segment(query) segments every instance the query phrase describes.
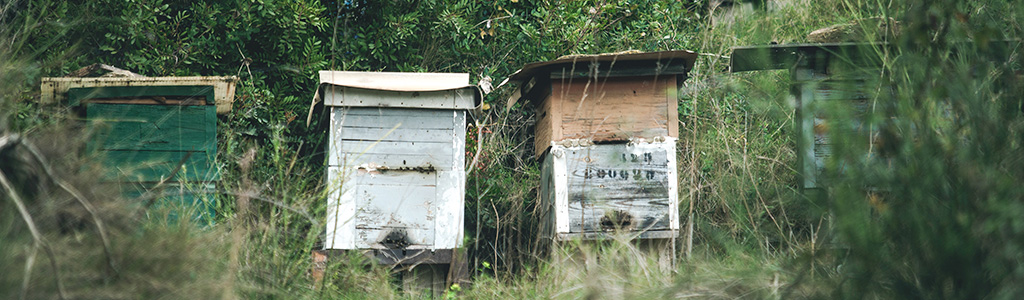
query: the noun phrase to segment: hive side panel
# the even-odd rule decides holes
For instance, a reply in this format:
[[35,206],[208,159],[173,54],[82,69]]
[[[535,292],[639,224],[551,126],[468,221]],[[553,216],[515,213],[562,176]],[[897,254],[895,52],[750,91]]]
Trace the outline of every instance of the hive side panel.
[[337,86],[328,86],[323,89],[325,105],[330,106],[361,107],[393,107],[439,109],[473,109],[472,90],[468,89],[436,91],[407,92],[363,89]]
[[395,168],[442,168],[453,164],[452,132],[452,111],[448,110],[374,108],[346,108],[334,107],[331,111],[331,121],[329,145],[328,165],[333,166],[370,164]]
[[561,79],[553,83],[552,97],[559,109],[561,116],[561,135],[563,139],[586,139],[594,141],[623,141],[632,138],[650,138],[669,135],[667,90],[663,88],[668,77],[645,76],[639,77]]
[[327,219],[325,231],[326,233],[324,243],[325,249],[355,249],[355,214],[356,208],[354,183],[345,180],[353,171],[347,168],[329,167],[327,171],[327,181],[326,186],[328,191],[327,206]]
[[449,111],[451,126],[448,137],[452,163],[448,167],[439,169],[437,173],[436,206],[437,210],[435,225],[436,231],[434,248],[439,249],[454,249],[462,246],[464,231],[465,183],[466,176],[465,171],[465,141],[467,120],[465,111]]
[[554,104],[558,101],[548,96],[541,104],[538,110],[538,119],[536,124],[535,139],[535,155],[539,156],[546,152],[552,141],[558,141],[562,139],[561,121],[562,122],[560,107],[562,106]]
[[362,249],[385,249],[389,248],[428,249],[434,244],[436,205],[437,200],[435,193],[437,189],[436,172],[390,171],[378,173],[357,171],[350,177],[355,191],[356,206],[355,219],[355,247]]
[[679,86],[681,85],[681,81],[686,79],[686,75],[676,75],[674,76],[665,76],[661,78],[662,89],[666,91],[666,115],[668,119],[667,123],[668,137],[679,138],[679,113],[678,109],[679,93]]
[[677,206],[677,186],[673,183],[675,177],[674,150],[672,142],[657,143],[596,145],[587,147],[574,147],[565,149],[567,182],[569,231],[573,233],[606,232],[614,230],[641,231],[678,229],[678,216],[672,212]]
[[86,104],[87,117],[98,130],[99,134],[92,142],[92,147],[104,151],[108,167],[108,178],[120,180],[143,182],[158,182],[173,175],[175,180],[213,181],[218,179],[219,175],[213,161],[216,154],[216,125],[215,106],[145,105],[106,104]]

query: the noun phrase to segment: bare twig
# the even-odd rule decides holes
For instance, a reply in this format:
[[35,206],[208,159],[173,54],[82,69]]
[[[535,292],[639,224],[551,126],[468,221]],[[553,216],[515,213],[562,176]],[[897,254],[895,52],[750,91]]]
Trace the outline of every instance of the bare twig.
[[[469,179],[469,176],[475,168],[482,150],[483,134],[483,128],[480,122],[475,120],[477,132],[477,144],[476,151],[470,164],[467,169],[465,178]],[[490,117],[490,114],[487,114],[483,123],[486,124]]]
[[[0,183],[7,192],[8,196],[15,204],[19,212],[29,229],[34,241],[34,248],[43,248],[47,253],[51,266],[54,271],[54,280],[58,290],[58,295],[60,299],[66,299],[62,282],[59,275],[60,271],[57,264],[55,255],[51,248],[47,245],[27,208],[22,200],[3,172],[0,170]],[[27,287],[27,283],[23,283],[23,287]],[[26,292],[22,290],[22,297]],[[31,265],[27,265],[26,268],[31,268]],[[28,263],[31,264],[30,260]]]
[[108,267],[114,274],[119,274],[114,262],[111,250],[111,244],[106,232],[105,226],[96,209],[80,192],[64,180],[56,176],[49,164],[43,157],[35,146],[27,140],[22,140],[21,143],[32,155],[36,161],[41,165],[48,176],[63,189],[75,198],[78,203],[83,206],[90,215],[96,227],[101,239],[103,245]]

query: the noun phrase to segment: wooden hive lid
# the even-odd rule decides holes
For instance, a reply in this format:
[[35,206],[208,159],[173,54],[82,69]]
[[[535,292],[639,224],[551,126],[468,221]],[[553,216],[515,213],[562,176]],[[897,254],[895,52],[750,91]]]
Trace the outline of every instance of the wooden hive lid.
[[[470,78],[468,73],[426,73],[338,71],[323,70],[319,72],[320,78],[320,84],[313,103],[318,102],[325,87],[341,87],[340,92],[345,94],[346,90],[352,89],[349,93],[367,94],[377,90],[376,96],[370,96],[373,101],[351,101],[326,99],[325,104],[331,106],[371,106],[447,109],[473,109],[479,104],[481,96],[476,86],[469,83]],[[454,95],[454,99],[449,99],[449,95]],[[451,90],[454,94],[447,94]]]
[[653,63],[661,62],[663,67],[666,61],[672,64],[678,63],[686,69],[680,71],[670,71],[665,69],[649,68],[649,75],[664,74],[684,74],[694,66],[698,53],[686,50],[669,50],[671,51],[643,52],[628,51],[612,53],[596,54],[568,55],[554,60],[542,62],[536,62],[525,65],[522,69],[512,74],[507,81],[525,81],[556,68],[576,66],[579,70],[587,70],[586,65],[603,62],[613,63],[620,63],[627,64],[648,62]]
[[882,65],[876,50],[886,47],[894,46],[886,43],[813,43],[811,44],[778,44],[762,46],[751,46],[733,47],[730,57],[730,72],[738,72],[759,70],[786,69],[794,67],[800,64],[809,67],[822,66],[834,58],[840,57],[850,63],[870,65]]
[[158,87],[181,86],[212,86],[214,91],[214,98],[217,114],[227,114],[231,109],[235,92],[235,84],[239,79],[235,76],[189,76],[187,77],[46,77],[42,78],[40,104],[46,105],[66,102],[68,98],[67,94],[70,89],[77,88],[116,87]]

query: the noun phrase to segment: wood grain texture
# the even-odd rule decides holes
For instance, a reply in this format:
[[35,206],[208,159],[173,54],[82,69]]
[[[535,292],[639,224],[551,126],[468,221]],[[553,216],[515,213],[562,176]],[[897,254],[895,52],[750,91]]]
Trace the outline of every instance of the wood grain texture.
[[[667,101],[670,96],[669,89],[675,89],[675,76],[648,77],[577,79],[565,79],[553,82],[551,98],[561,117],[561,132],[560,139],[587,139],[598,142],[611,141],[623,141],[633,138],[652,138],[658,136],[670,136],[669,123],[670,117],[668,112],[675,100]],[[546,143],[551,141],[537,141]]]
[[475,105],[475,90],[470,88],[436,91],[418,91],[412,92],[400,91],[375,90],[328,85],[321,89],[324,95],[324,104],[328,106],[363,107],[419,108],[436,109],[472,109]]
[[233,76],[193,76],[189,77],[101,77],[81,78],[63,77],[65,78],[42,77],[40,103],[46,105],[62,103],[68,99],[68,91],[73,88],[106,87],[134,87],[145,86],[149,87],[168,86],[213,86],[213,92],[214,100],[209,101],[216,104],[218,114],[225,114],[230,112],[235,93],[235,84],[239,78]]
[[[571,147],[553,146],[549,160],[545,160],[544,176],[546,188],[542,195],[543,206],[553,206],[555,210],[554,230],[557,235],[584,233],[603,233],[619,230],[642,232],[647,231],[677,231],[678,227],[676,168],[674,139],[669,142],[645,144],[609,144],[584,147]],[[559,207],[564,205],[566,213],[558,213]],[[594,236],[576,235],[587,239]],[[566,190],[563,194],[558,193],[559,188]],[[559,176],[558,172],[564,172],[565,176]]]

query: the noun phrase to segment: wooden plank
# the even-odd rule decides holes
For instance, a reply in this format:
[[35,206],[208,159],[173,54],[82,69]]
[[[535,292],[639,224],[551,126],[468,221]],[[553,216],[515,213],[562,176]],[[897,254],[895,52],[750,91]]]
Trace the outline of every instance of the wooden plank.
[[647,138],[652,139],[657,136],[668,136],[668,109],[666,84],[660,81],[670,80],[674,82],[674,77],[659,77],[600,78],[595,81],[582,80],[553,82],[552,98],[559,104],[562,118],[562,139],[588,139],[594,141],[624,141],[633,138]]
[[204,106],[208,104],[206,100],[198,100],[191,98],[182,99],[180,98],[177,99],[164,97],[154,97],[150,98],[130,98],[126,99],[124,98],[102,99],[89,99],[82,102],[89,103],[116,104],[156,105],[189,105]]
[[554,79],[577,78],[610,77],[660,76],[672,77],[678,74],[686,74],[692,62],[685,59],[669,59],[667,60],[627,61],[617,62],[613,61],[603,62],[593,62],[581,60],[576,64],[569,64],[559,67],[552,68],[550,78]]
[[[419,167],[450,168],[456,160],[453,155],[457,153],[464,156],[465,124],[465,111],[453,111],[418,109],[332,109],[332,121],[329,144],[328,166],[353,165],[369,163],[381,166],[402,167]],[[376,135],[385,136],[381,141],[367,139]]]
[[625,222],[628,230],[657,230],[669,228],[669,214],[668,153],[660,149],[650,151],[636,152],[599,145],[586,150],[567,151],[570,227],[570,231],[605,231],[613,228],[614,219],[613,214],[619,213],[620,217],[630,219]]
[[133,105],[121,104],[106,104],[90,103],[86,105],[87,117],[95,126],[110,127],[105,130],[101,129],[96,140],[102,150],[168,150],[191,151],[210,151],[212,156],[216,151],[216,119],[214,107],[200,106]]
[[346,126],[343,130],[339,131],[339,138],[348,141],[370,141],[407,142],[450,142],[453,138],[452,129],[426,129],[404,128],[400,126],[396,128],[366,127],[356,127]]
[[382,141],[340,140],[330,146],[337,146],[334,151],[351,154],[410,154],[408,153],[422,154],[436,158],[435,163],[430,165],[436,168],[451,165],[452,162],[451,153],[455,151],[454,146],[452,142],[422,142],[400,141]]
[[366,89],[400,91],[430,91],[449,90],[468,87],[470,78],[468,73],[423,73],[401,72],[374,72],[340,71],[320,70],[319,74],[321,83]]
[[375,109],[366,110],[362,109],[337,109],[332,109],[332,130],[337,130],[343,127],[392,128],[396,127],[406,129],[450,129],[452,125],[447,121],[454,117],[458,114],[454,111],[444,110],[432,110],[420,109],[418,112],[414,110],[403,110],[397,109],[393,111],[386,109],[379,110]]
[[189,99],[201,100],[210,102],[214,101],[214,86],[128,86],[126,87],[102,87],[72,88],[68,90],[68,97],[69,105],[76,106],[83,101],[90,99],[129,99],[145,97],[175,97]]
[[435,109],[471,109],[475,107],[475,90],[470,88],[436,91],[417,91],[413,92],[363,89],[338,86],[327,86],[322,89],[325,105],[330,106],[359,107],[395,107]]
[[435,215],[435,232],[434,248],[439,249],[454,249],[463,246],[464,227],[466,164],[465,142],[467,118],[465,113],[459,113],[452,119],[452,123],[451,160],[451,167],[441,168],[437,173],[436,207],[437,211]]
[[103,77],[81,78],[63,77],[65,78],[48,77],[42,78],[40,103],[46,105],[62,103],[67,100],[67,93],[70,88],[93,87],[160,86],[213,86],[214,103],[216,104],[218,114],[225,114],[230,112],[235,93],[235,84],[239,78],[232,76],[192,76],[190,77]]
[[393,171],[378,173],[331,167],[328,170],[330,193],[328,200],[328,237],[326,245],[329,249],[384,249],[397,244],[409,249],[422,248],[432,248],[434,240],[434,222],[437,181],[437,172]]
[[219,174],[213,163],[213,157],[208,152],[200,151],[165,151],[109,150],[104,152],[104,159],[109,167],[105,177],[110,180],[137,182],[158,182],[169,176],[181,164],[181,168],[171,179],[175,181],[214,181],[219,180]]
[[[556,225],[562,225],[563,229],[555,229],[559,233],[605,232],[618,229],[630,231],[667,230],[678,230],[677,192],[674,139],[669,142],[630,145],[626,144],[596,145],[585,147],[571,147],[553,146],[552,151],[552,181],[556,191],[561,185],[565,191],[563,195],[555,195],[556,212],[564,204],[565,213],[557,213]],[[558,178],[558,171],[565,172],[563,178]],[[552,196],[542,194],[547,198]]]
[[667,136],[678,138],[679,136],[679,116],[678,105],[680,100],[678,94],[682,81],[686,79],[685,75],[677,75],[671,80],[658,81],[663,84],[662,89],[666,90],[666,101],[667,105],[666,110],[666,115],[669,117],[666,125],[668,130]]
[[[211,183],[196,182],[166,183],[159,187],[149,184],[133,182],[117,183],[118,187],[127,198],[137,199],[149,192],[159,196],[154,202],[154,207],[166,207],[172,209],[170,217],[173,221],[180,214],[192,216],[191,220],[200,224],[211,225],[215,218],[216,198],[216,186]],[[147,202],[147,199],[140,199]]]

